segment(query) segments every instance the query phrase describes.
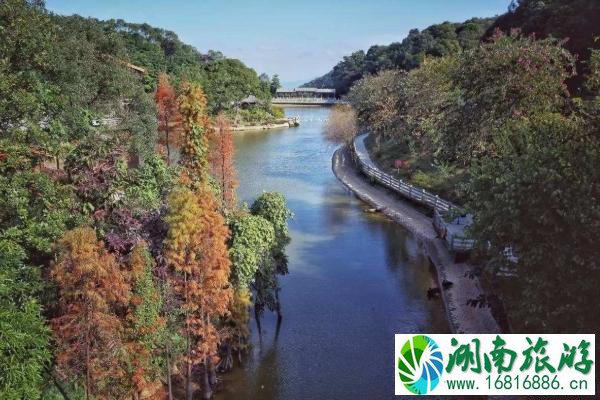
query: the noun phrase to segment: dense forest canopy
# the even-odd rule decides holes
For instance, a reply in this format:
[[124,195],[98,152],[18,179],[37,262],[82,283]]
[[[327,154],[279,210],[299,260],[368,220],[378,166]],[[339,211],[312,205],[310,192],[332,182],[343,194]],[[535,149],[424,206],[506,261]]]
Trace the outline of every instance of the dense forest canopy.
[[[122,20],[94,21],[109,31],[117,32],[122,39],[129,59],[134,64],[146,68],[149,73],[145,78],[148,90],[154,89],[158,75],[162,72],[170,74],[175,84],[185,80],[201,84],[206,92],[209,102],[209,109],[214,113],[231,108],[232,104],[252,94],[267,103],[270,101],[270,86],[262,82],[256,72],[238,60],[225,57],[221,52],[212,50],[203,54],[193,47],[182,42],[174,32],[154,27],[147,24],[138,24],[128,23]],[[62,17],[68,19],[73,17]]]
[[[232,369],[232,358],[247,349],[249,306],[253,302],[258,316],[266,308],[280,313],[278,275],[286,273],[284,248],[288,242],[286,222],[291,215],[281,194],[263,193],[253,205],[257,211],[238,206],[235,196],[236,181],[232,129],[224,115],[242,98],[254,93],[268,109],[272,82],[239,62],[210,51],[206,56],[180,41],[174,33],[144,25],[54,15],[46,10],[41,0],[6,0],[0,2],[0,366],[0,399],[98,399],[185,398],[189,400],[200,390],[209,399],[216,384],[216,371]],[[238,223],[253,229],[257,223],[274,238],[263,243],[243,239],[249,232],[236,229]]]
[[593,0],[515,0],[511,5],[508,12],[498,17],[495,22],[491,25],[486,33],[485,38],[491,37],[496,28],[508,33],[511,29],[518,29],[524,34],[528,35],[532,34],[539,38],[553,37],[560,39],[566,39],[564,46],[577,56],[580,61],[590,59],[590,49],[595,47],[596,38],[599,33],[600,9],[600,2]]
[[[565,47],[578,57],[579,74],[584,76],[587,72],[586,60],[590,57],[590,49],[596,46],[600,16],[600,2],[593,0],[516,0],[511,3],[507,13],[494,18],[474,18],[462,23],[453,23],[447,22],[433,25],[421,31],[413,28],[403,42],[371,46],[366,53],[361,49],[342,59],[330,72],[303,85],[311,87],[328,87],[335,88],[339,94],[346,94],[353,83],[367,74],[374,74],[387,69],[402,69],[407,71],[419,66],[422,60],[428,56],[443,56],[472,48],[482,41],[489,40],[497,29],[507,32],[515,28],[527,35],[534,35],[539,38],[552,37],[566,40]],[[571,88],[581,85],[582,81],[580,77],[575,77]]]

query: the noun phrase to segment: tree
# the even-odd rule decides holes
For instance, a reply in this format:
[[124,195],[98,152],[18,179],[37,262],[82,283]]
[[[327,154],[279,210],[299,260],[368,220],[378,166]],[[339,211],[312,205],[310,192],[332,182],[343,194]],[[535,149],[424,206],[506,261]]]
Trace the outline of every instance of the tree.
[[287,274],[287,259],[284,251],[285,247],[290,241],[289,232],[287,222],[293,215],[286,205],[284,196],[276,192],[265,192],[258,197],[251,206],[251,213],[256,216],[260,216],[271,223],[275,237],[270,250],[270,257],[261,262],[255,276],[253,287],[255,291],[255,314],[257,323],[259,323],[261,314],[266,307],[277,312],[279,324],[282,318],[281,305],[279,299],[279,287],[277,275],[282,274]]
[[253,215],[261,216],[272,224],[275,232],[275,245],[276,251],[282,252],[284,248],[290,241],[289,232],[287,222],[294,214],[287,208],[285,198],[281,193],[273,192],[264,192],[253,203],[250,210]]
[[370,75],[377,75],[384,71],[392,69],[408,71],[418,68],[426,57],[444,57],[477,47],[488,28],[496,20],[493,18],[473,18],[461,23],[454,23],[446,22],[432,25],[421,31],[414,29],[410,30],[408,35],[400,42],[395,42],[388,45],[375,45],[369,48],[366,54],[362,50],[345,57],[327,74],[303,85],[309,87],[331,87],[336,88],[338,94],[346,94],[355,82]]
[[152,273],[153,261],[146,245],[140,242],[133,249],[129,257],[129,272],[132,290],[128,316],[127,371],[127,383],[131,390],[133,399],[163,399],[165,395],[161,378],[165,377],[170,378],[165,371],[170,371],[170,365],[165,364],[171,360],[165,357],[166,348],[165,344],[167,332],[164,318],[161,314],[162,308],[162,299]]
[[280,79],[278,74],[274,74],[270,82],[270,92],[273,97],[281,86],[281,84]]
[[193,367],[199,364],[203,366],[202,375],[202,385],[205,398],[210,398],[214,382],[214,364],[222,334],[218,330],[218,321],[227,314],[232,292],[228,280],[230,273],[230,263],[227,251],[226,242],[229,233],[213,195],[206,188],[196,192],[183,188],[173,192],[169,198],[169,213],[165,220],[170,227],[165,241],[164,256],[174,273],[172,286],[181,304],[181,308],[184,315],[184,322],[181,334],[187,343],[183,361],[185,366],[186,398],[191,400],[193,393]]
[[39,274],[34,269],[23,264],[25,256],[24,250],[14,243],[0,239],[0,366],[0,398],[9,400],[28,399],[37,399],[41,397],[44,369],[48,367],[50,360],[49,339],[50,335],[42,314],[42,309],[36,298],[36,293],[41,285]]
[[350,144],[358,132],[355,110],[350,106],[344,105],[338,105],[331,109],[324,131],[326,138],[330,141],[335,143]]
[[41,77],[50,70],[50,55],[54,31],[54,27],[49,16],[44,10],[42,1],[36,0],[7,0],[0,3],[0,52],[4,61],[0,67],[0,129],[4,131],[12,127],[25,125],[33,128],[44,114],[44,93],[55,88]]
[[171,144],[177,146],[181,145],[180,131],[181,117],[179,113],[179,107],[174,89],[170,84],[168,75],[164,74],[159,74],[155,98],[158,109],[158,126],[159,130],[164,136],[164,142],[167,153],[167,165],[170,165],[171,159]]
[[231,236],[229,253],[232,261],[232,275],[231,279],[234,286],[241,288],[249,288],[253,284],[257,271],[265,264],[273,264],[272,257],[272,250],[275,243],[275,231],[273,225],[267,220],[261,216],[243,213],[239,213],[230,219]]
[[203,91],[198,85],[192,84],[184,83],[181,90],[182,92],[179,98],[179,102],[180,112],[182,116],[184,136],[184,142],[181,150],[182,154],[182,163],[186,169],[187,179],[193,188],[208,183],[208,139],[211,132],[210,120],[207,113],[207,108],[206,98]]
[[235,206],[235,192],[237,184],[237,175],[234,163],[234,147],[233,136],[230,124],[223,114],[219,114],[216,119],[216,127],[210,154],[212,174],[219,186],[222,206],[227,210],[232,210]]
[[271,97],[270,92],[270,88],[262,85],[258,76],[254,70],[244,65],[241,61],[232,59],[225,59],[207,63],[204,68],[206,78],[202,83],[208,99],[208,108],[211,114],[214,114],[231,109],[235,102],[240,100],[252,94],[262,101],[268,103]]
[[[509,311],[509,317],[515,329],[531,332],[547,331],[560,332],[584,331],[596,329],[599,316],[597,308],[589,309],[588,299],[597,292],[597,275],[600,267],[597,256],[597,239],[600,234],[600,209],[596,200],[600,194],[600,174],[597,167],[600,154],[600,142],[580,119],[554,114],[542,114],[529,119],[508,124],[502,136],[509,138],[514,151],[505,153],[502,157],[485,159],[480,166],[472,170],[473,177],[468,186],[471,207],[475,213],[474,234],[483,243],[491,243],[492,265],[503,269],[504,274],[500,274],[500,293]],[[505,245],[511,245],[518,257],[516,263],[509,262],[501,255]],[[513,271],[514,277],[504,278],[506,271]],[[584,315],[577,311],[587,307],[589,311]]]
[[549,39],[539,40],[529,37],[523,37],[514,32],[508,36],[498,32],[493,41],[482,45],[472,51],[465,53],[455,79],[457,85],[461,92],[462,104],[457,114],[451,116],[447,134],[456,136],[462,144],[460,151],[456,155],[465,165],[484,156],[496,157],[502,154],[501,144],[496,139],[505,140],[496,134],[511,120],[524,119],[536,114],[560,112],[568,105],[569,95],[565,81],[574,75],[574,58],[558,41]]
[[397,111],[404,99],[404,86],[406,79],[406,73],[399,71],[391,70],[382,72],[377,75],[367,76],[356,83],[351,89],[348,95],[350,102],[355,108],[357,117],[363,127],[368,128],[370,132],[377,136],[379,140],[389,138],[394,136],[399,137],[398,132],[402,127],[401,114]]
[[0,167],[0,237],[13,241],[21,245],[26,251],[26,259],[37,264],[42,264],[48,261],[51,254],[52,243],[68,229],[74,226],[81,218],[78,201],[71,186],[56,181],[44,173],[33,171],[27,168],[23,171],[14,171],[10,166],[11,162],[20,163],[21,167],[26,165],[19,154],[23,148],[18,149],[3,147],[0,142],[0,152],[5,149],[7,157]]
[[65,233],[57,243],[57,260],[52,267],[52,276],[57,284],[59,304],[58,316],[51,321],[56,345],[56,360],[59,371],[69,378],[73,377],[83,382],[87,399],[99,396],[116,396],[122,388],[114,383],[119,381],[123,375],[121,359],[123,348],[123,321],[119,314],[124,308],[129,300],[130,291],[125,275],[116,262],[113,256],[106,251],[103,244],[97,238],[93,229],[86,227],[80,227]]
[[[222,348],[223,358],[219,368],[227,370],[233,367],[233,352],[237,352],[239,357],[247,347],[249,314],[249,306],[251,302],[251,289],[256,289],[256,278],[259,273],[264,274],[269,271],[266,275],[272,276],[276,269],[276,265],[273,255],[273,248],[275,244],[275,232],[272,224],[261,216],[250,214],[246,212],[239,212],[229,216],[229,223],[231,234],[229,245],[229,253],[232,264],[232,269],[230,280],[234,288],[234,293],[230,308],[230,317],[224,322],[228,329],[227,339]],[[263,300],[268,294],[262,291],[255,294],[261,299],[260,304],[267,303]],[[260,331],[260,319],[256,321]]]

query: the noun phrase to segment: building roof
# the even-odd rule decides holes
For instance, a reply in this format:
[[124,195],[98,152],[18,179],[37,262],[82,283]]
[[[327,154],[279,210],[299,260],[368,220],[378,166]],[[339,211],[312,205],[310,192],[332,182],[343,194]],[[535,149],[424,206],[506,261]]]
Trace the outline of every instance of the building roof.
[[302,87],[297,87],[299,88],[287,89],[277,89],[277,93],[284,93],[303,92],[324,93],[336,94],[336,90],[334,89],[324,88]]

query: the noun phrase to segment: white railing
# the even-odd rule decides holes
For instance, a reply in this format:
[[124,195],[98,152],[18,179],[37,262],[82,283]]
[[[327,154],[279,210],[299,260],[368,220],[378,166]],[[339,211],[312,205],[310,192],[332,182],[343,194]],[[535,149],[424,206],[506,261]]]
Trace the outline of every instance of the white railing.
[[343,101],[341,100],[329,98],[307,97],[292,97],[288,98],[282,97],[275,97],[271,100],[273,104],[334,104],[343,103]]
[[[455,230],[450,223],[444,219],[444,215],[451,212],[459,215],[466,214],[465,210],[455,204],[429,192],[424,189],[406,182],[401,179],[395,178],[387,174],[372,166],[370,162],[364,159],[365,156],[356,151],[355,142],[353,141],[350,146],[351,151],[357,164],[362,172],[373,180],[413,201],[431,208],[434,210],[433,224],[435,229],[445,241],[450,250],[458,252],[464,252],[473,249],[475,245],[475,240],[467,238],[461,235],[451,232]],[[359,136],[356,140],[362,140]]]

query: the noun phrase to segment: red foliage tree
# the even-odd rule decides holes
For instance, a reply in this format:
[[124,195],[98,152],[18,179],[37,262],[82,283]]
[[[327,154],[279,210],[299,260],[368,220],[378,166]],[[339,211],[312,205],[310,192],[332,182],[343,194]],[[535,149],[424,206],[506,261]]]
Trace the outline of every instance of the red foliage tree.
[[179,110],[179,106],[174,88],[170,84],[168,75],[164,74],[159,74],[157,89],[155,95],[155,99],[158,110],[158,129],[161,134],[160,141],[166,148],[167,157],[167,164],[170,165],[171,159],[171,146],[181,146],[181,129],[182,119]]
[[234,146],[232,129],[228,121],[224,115],[220,114],[216,119],[216,129],[213,138],[210,155],[210,161],[212,173],[220,188],[221,201],[224,208],[231,210],[235,205],[235,192],[238,182],[234,162]]
[[76,377],[84,381],[86,399],[98,397],[119,397],[115,391],[120,389],[119,385],[113,385],[123,377],[120,359],[123,348],[122,337],[124,326],[119,314],[126,306],[129,300],[130,289],[123,273],[112,255],[105,250],[103,243],[98,240],[94,230],[88,227],[80,227],[65,233],[58,243],[57,261],[52,265],[52,275],[58,285],[59,313],[52,321],[57,350],[57,362],[59,371],[69,377]]

